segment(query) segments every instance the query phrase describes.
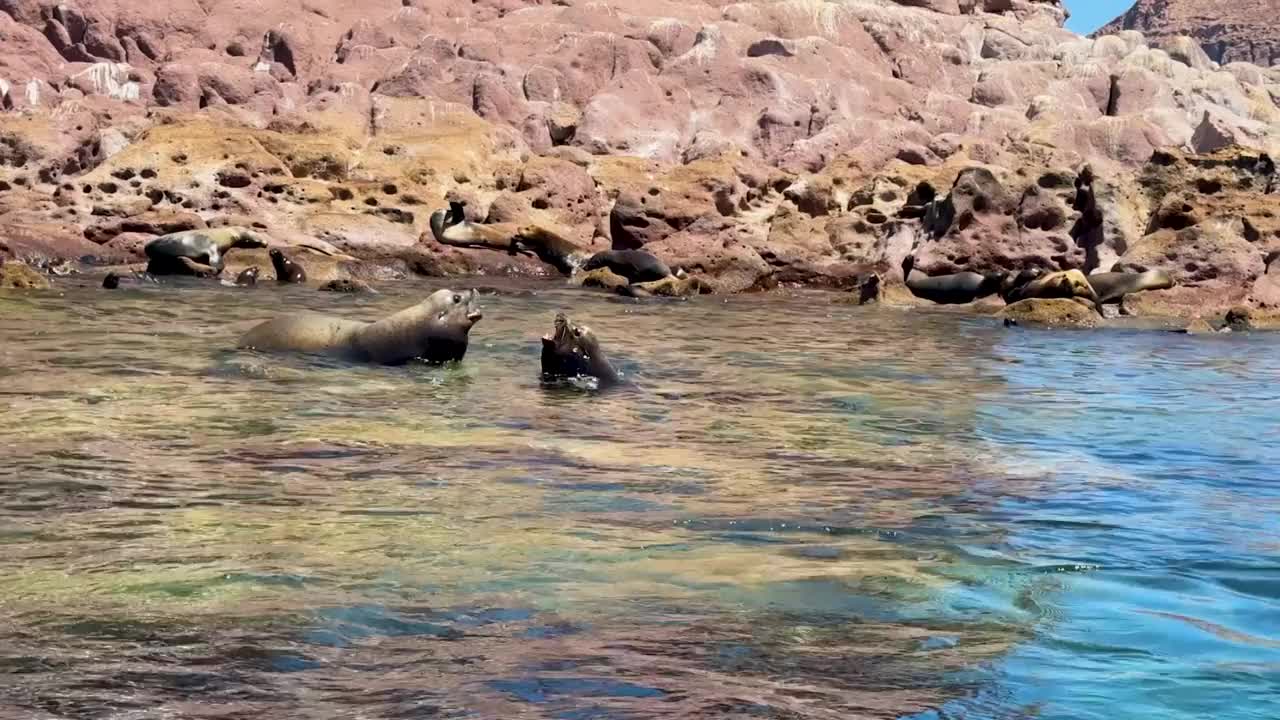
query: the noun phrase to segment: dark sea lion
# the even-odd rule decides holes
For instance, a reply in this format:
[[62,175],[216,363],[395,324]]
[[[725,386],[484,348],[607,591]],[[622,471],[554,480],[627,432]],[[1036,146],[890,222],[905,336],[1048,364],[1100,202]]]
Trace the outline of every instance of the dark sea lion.
[[439,209],[432,213],[429,219],[429,224],[434,237],[441,243],[446,243],[442,238],[446,229],[463,222],[466,220],[464,203],[456,201],[450,201],[448,209]]
[[224,266],[226,253],[235,248],[249,249],[266,247],[267,243],[251,230],[241,227],[224,227],[182,231],[161,236],[147,243],[143,249],[149,260],[146,272],[153,275],[193,275],[201,277],[212,277],[220,274]]
[[609,360],[598,339],[589,327],[572,323],[562,311],[556,315],[553,333],[542,338],[541,368],[543,380],[552,380],[582,377],[595,377],[601,387],[616,384],[623,378]]
[[234,285],[244,287],[251,287],[256,285],[261,270],[256,266],[252,266],[247,268],[237,275],[234,281]]
[[306,281],[306,274],[302,266],[286,257],[279,248],[272,248],[269,252],[278,283],[300,283]]
[[117,289],[120,284],[120,276],[113,272],[109,272],[104,279],[102,285],[103,289]]
[[1168,289],[1174,287],[1174,280],[1170,274],[1162,270],[1152,270],[1139,273],[1111,272],[1097,273],[1087,276],[1087,280],[1096,293],[1098,304],[1115,303],[1120,302],[1125,295],[1149,290]]
[[366,283],[360,280],[351,278],[338,278],[328,282],[318,288],[321,291],[341,293],[365,293],[378,294],[375,290]]
[[623,277],[632,283],[657,281],[673,275],[667,265],[651,253],[643,250],[605,250],[590,256],[580,268],[585,271],[606,268]]
[[939,304],[965,304],[998,293],[1006,282],[1007,275],[1003,273],[990,273],[982,274],[968,271],[940,276],[929,276],[914,269],[914,257],[909,255],[903,260],[902,269],[906,286],[917,297]]
[[359,362],[395,365],[418,359],[434,364],[462,360],[467,350],[470,330],[483,316],[475,304],[475,292],[441,289],[431,294],[426,300],[375,322],[366,322],[310,313],[288,315],[264,322],[248,331],[240,340],[237,348],[270,351],[288,351],[323,354]]
[[1028,282],[1010,289],[1004,295],[1005,301],[1010,304],[1026,299],[1081,298],[1096,304],[1099,297],[1084,274],[1077,269],[1053,272],[1038,276]]

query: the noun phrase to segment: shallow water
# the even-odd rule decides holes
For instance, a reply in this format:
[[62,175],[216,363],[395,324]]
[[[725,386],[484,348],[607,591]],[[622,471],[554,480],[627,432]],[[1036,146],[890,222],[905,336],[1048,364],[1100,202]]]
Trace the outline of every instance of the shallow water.
[[[834,718],[1275,718],[1280,696],[1280,341],[1271,336],[1188,337],[1156,332],[1006,330],[987,320],[948,313],[834,306],[826,294],[773,295],[641,304],[552,284],[512,285],[486,297],[466,361],[455,367],[378,368],[233,350],[237,335],[262,318],[307,309],[371,318],[413,303],[437,285],[405,283],[368,298],[265,285],[252,291],[204,286],[0,295],[0,718]],[[539,385],[538,344],[559,309],[592,326],[634,384],[602,393]]]

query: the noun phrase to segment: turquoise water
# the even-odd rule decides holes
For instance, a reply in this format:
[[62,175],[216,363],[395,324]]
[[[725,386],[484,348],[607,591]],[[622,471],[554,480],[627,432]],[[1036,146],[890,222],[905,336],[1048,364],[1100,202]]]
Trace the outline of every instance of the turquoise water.
[[[378,368],[234,351],[236,336],[261,318],[304,309],[375,318],[411,303],[439,285],[403,283],[362,298],[297,288],[148,287],[107,295],[93,287],[0,297],[0,718],[462,717],[507,718],[1273,718],[1280,703],[1280,338],[1271,335],[1189,336],[1127,330],[1038,332],[953,313],[837,305],[820,292],[637,303],[552,284],[492,283],[465,362],[453,368]],[[592,326],[633,384],[603,393],[541,386],[537,377],[538,341],[559,309]]]

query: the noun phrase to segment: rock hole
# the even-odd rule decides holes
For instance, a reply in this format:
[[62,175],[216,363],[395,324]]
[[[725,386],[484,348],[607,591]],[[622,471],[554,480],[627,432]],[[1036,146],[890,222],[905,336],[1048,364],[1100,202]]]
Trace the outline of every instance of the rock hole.
[[285,188],[283,184],[276,183],[272,183],[267,185],[263,188],[265,192],[270,193],[276,194],[284,192]]
[[370,206],[375,207],[379,204],[377,199],[373,197],[369,197],[364,200],[364,204]]
[[86,184],[82,187],[82,191],[84,194],[88,194],[92,193],[93,189],[91,185]]
[[337,187],[330,187],[329,190],[334,199],[348,201],[354,198],[352,191],[344,187],[339,186]]
[[405,204],[412,205],[418,205],[422,204],[422,201],[414,195],[405,194],[400,197],[400,201]]
[[1202,178],[1197,180],[1197,189],[1200,193],[1208,195],[1216,194],[1222,190],[1222,182]]
[[398,189],[396,185],[392,184],[384,184],[382,187],[382,193],[389,195],[394,195],[398,193]]
[[136,173],[133,169],[125,167],[117,169],[112,172],[112,176],[120,180],[127,181],[134,177]]
[[247,187],[252,183],[251,179],[248,175],[241,173],[236,173],[220,172],[218,175],[218,181],[221,186],[232,188],[243,188]]
[[543,197],[539,197],[532,201],[532,207],[539,210],[545,210],[549,208],[549,204],[547,200]]
[[[147,168],[142,170],[140,174],[143,179],[152,179],[157,177],[157,172],[151,168]],[[180,155],[173,158],[174,162],[181,164],[186,162],[186,155]]]
[[98,185],[98,188],[103,192],[109,194],[113,194],[118,191],[118,187],[115,183],[109,182],[103,182]]

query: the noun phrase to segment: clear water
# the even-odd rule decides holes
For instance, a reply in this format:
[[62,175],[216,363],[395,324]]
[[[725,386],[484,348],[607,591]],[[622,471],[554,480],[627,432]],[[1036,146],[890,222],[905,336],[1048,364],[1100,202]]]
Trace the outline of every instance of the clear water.
[[[509,286],[488,297],[467,358],[458,368],[377,368],[233,351],[236,336],[260,319],[305,308],[372,318],[415,302],[435,285],[401,284],[369,298],[266,285],[253,290],[200,286],[0,296],[0,718],[861,718],[1234,719],[1280,717],[1280,340],[1273,336],[1188,337],[1155,332],[1007,330],[979,317],[834,305],[826,294],[795,294],[639,304],[553,285]],[[594,327],[635,385],[604,393],[539,386],[538,341],[559,309]]]

